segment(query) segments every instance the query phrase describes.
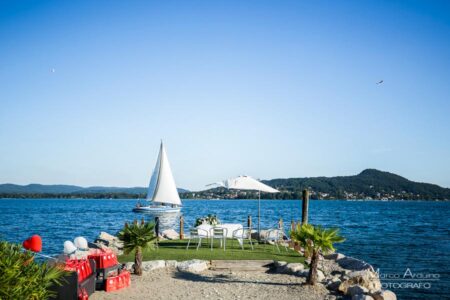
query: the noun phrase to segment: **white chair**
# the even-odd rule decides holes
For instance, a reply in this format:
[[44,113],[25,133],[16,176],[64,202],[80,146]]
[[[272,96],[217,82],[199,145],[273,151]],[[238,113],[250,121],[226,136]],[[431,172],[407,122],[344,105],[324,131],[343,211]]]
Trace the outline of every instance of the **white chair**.
[[227,228],[223,228],[219,226],[211,228],[211,250],[213,250],[213,244],[215,239],[219,239],[220,241],[220,246],[222,249],[222,246],[225,252],[226,246],[226,240],[228,231]]
[[288,251],[287,246],[283,238],[285,236],[282,229],[277,229],[279,228],[275,229],[271,229],[267,230],[266,235],[262,237],[263,242],[266,243],[273,243],[276,247],[278,251],[279,253],[280,251],[278,244],[283,243],[284,246],[286,251]]
[[244,250],[244,241],[247,240],[250,244],[252,250],[254,249],[253,246],[251,239],[251,228],[247,227],[242,227],[244,228],[241,228],[234,230],[232,234],[233,241],[233,243],[235,239],[239,241],[239,243],[241,246],[242,250]]
[[208,239],[210,235],[208,231],[204,229],[200,228],[191,228],[189,231],[190,234],[186,250],[188,250],[191,240],[195,240],[196,239],[198,240],[198,244],[197,245],[196,250],[198,250],[202,242],[202,240],[203,238]]

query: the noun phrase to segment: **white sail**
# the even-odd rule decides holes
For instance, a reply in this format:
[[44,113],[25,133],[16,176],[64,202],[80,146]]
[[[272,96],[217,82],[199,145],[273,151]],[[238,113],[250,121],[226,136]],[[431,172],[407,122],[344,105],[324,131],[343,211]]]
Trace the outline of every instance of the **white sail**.
[[154,196],[158,180],[160,171],[160,166],[161,166],[160,162],[161,158],[161,149],[160,149],[156,163],[149,185],[147,195],[147,199],[148,201],[152,201]]
[[172,174],[170,166],[165,149],[163,143],[161,143],[160,151],[158,157],[158,158],[149,186],[148,194],[147,199],[157,203],[181,205],[181,201],[179,197],[175,182]]

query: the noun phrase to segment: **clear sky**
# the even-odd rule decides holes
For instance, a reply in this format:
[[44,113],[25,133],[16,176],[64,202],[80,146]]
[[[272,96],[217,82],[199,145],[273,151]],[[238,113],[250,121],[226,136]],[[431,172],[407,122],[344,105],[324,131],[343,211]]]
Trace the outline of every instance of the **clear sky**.
[[155,163],[160,139],[164,139],[177,186],[191,189],[201,189],[206,184],[243,173],[262,179],[313,176],[353,175],[367,168],[375,168],[399,174],[413,180],[436,183],[450,188],[450,2],[446,1],[226,1],[0,1],[0,182],[23,184],[29,183],[122,186],[146,186]]

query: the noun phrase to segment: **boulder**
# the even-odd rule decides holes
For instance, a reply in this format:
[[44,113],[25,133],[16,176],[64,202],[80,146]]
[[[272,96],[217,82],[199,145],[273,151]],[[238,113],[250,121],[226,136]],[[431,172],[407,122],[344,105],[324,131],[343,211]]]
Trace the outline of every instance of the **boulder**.
[[287,264],[287,262],[283,261],[274,261],[274,267],[278,269],[278,268],[282,268],[286,266]]
[[179,233],[172,229],[166,229],[168,230],[164,230],[161,234],[163,237],[169,240],[175,240],[179,239]]
[[192,260],[185,261],[177,263],[177,269],[182,272],[199,273],[208,269],[208,262],[203,260],[194,259]]
[[300,277],[305,277],[307,278],[309,274],[309,269],[303,269],[305,270],[301,270],[295,273],[295,275],[299,276]]
[[339,289],[339,285],[340,287],[341,281],[339,280],[335,281],[331,281],[327,284],[326,288],[332,291],[338,291]]
[[162,268],[165,268],[166,264],[167,263],[163,260],[154,260],[152,261],[146,261],[142,262],[142,270],[145,272],[147,272]]
[[178,263],[176,260],[168,260],[165,262],[165,266],[168,268],[176,268]]
[[134,262],[129,262],[125,263],[125,269],[131,272],[134,272]]
[[358,285],[354,285],[349,287],[348,288],[345,294],[353,297],[354,296],[364,294],[368,292],[368,289],[364,287]]
[[123,242],[118,239],[117,237],[105,232],[101,232],[100,234],[95,241],[95,244],[104,249],[105,247],[112,250],[116,255],[122,255],[123,253]]
[[318,270],[317,273],[317,281],[320,282],[324,281],[326,278],[324,274],[321,270]]
[[364,287],[373,292],[381,290],[381,283],[380,281],[377,273],[367,270],[363,270],[365,271],[355,271],[348,274],[347,274],[351,281],[355,283]]
[[343,280],[340,286],[339,285],[339,290],[345,294],[347,294],[347,290],[354,285],[358,285],[365,288],[371,292],[379,291],[381,288],[381,283],[376,273],[368,270],[363,271],[359,271],[351,272],[346,275],[350,279]]
[[305,270],[303,269],[305,268],[304,265],[301,263],[288,263],[283,267],[282,272],[288,274],[293,274],[299,271]]
[[369,264],[361,260],[355,258],[349,257],[344,257],[342,258],[336,260],[336,261],[339,265],[341,267],[348,270],[355,271],[369,270],[373,272],[374,271],[373,267]]
[[396,294],[391,291],[387,290],[384,290],[370,295],[376,300],[395,300],[397,299]]

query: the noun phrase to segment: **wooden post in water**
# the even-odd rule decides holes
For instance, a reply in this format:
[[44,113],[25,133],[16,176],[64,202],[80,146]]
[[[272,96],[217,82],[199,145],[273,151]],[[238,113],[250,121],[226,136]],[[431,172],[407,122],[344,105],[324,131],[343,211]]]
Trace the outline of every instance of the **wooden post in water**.
[[156,242],[156,247],[159,248],[159,232],[160,230],[159,225],[160,225],[159,221],[159,217],[155,217],[155,226]]
[[309,198],[309,193],[307,189],[304,189],[302,195],[302,224],[307,224],[308,222],[308,216]]
[[281,217],[278,222],[278,229],[283,229],[283,221]]
[[248,226],[247,227],[251,229],[252,227],[252,219],[251,215],[249,215],[247,220],[247,224]]
[[184,219],[182,215],[180,217],[180,226],[179,237],[180,239],[184,239]]
[[157,241],[159,241],[159,217],[155,217],[155,234],[157,238]]

